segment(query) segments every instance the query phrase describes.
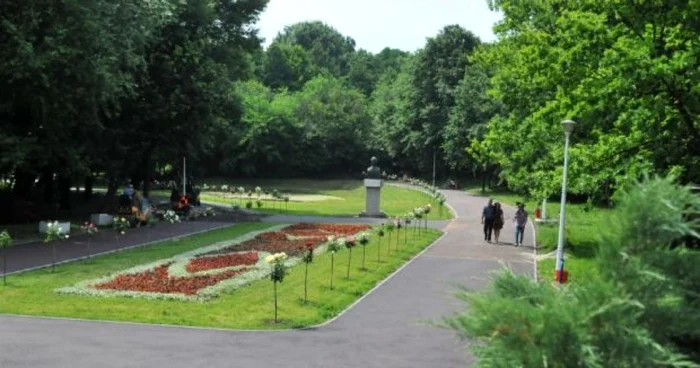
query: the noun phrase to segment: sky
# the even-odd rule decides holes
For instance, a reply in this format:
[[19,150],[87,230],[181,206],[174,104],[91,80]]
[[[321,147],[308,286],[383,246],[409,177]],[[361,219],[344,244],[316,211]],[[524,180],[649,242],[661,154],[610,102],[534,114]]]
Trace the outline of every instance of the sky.
[[386,47],[390,47],[412,52],[423,47],[427,37],[434,37],[445,25],[458,24],[477,35],[483,41],[490,41],[495,39],[492,29],[493,24],[501,19],[501,15],[490,11],[485,0],[271,0],[257,25],[267,47],[274,37],[287,26],[298,22],[319,20],[333,27],[345,36],[349,36],[356,41],[356,48],[360,48],[376,53]]

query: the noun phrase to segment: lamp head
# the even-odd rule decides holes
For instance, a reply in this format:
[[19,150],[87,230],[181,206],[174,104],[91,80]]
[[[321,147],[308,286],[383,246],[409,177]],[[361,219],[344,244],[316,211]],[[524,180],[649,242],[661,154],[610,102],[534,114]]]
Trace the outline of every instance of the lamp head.
[[566,133],[571,133],[573,130],[576,123],[575,121],[567,119],[567,120],[562,121],[561,123]]

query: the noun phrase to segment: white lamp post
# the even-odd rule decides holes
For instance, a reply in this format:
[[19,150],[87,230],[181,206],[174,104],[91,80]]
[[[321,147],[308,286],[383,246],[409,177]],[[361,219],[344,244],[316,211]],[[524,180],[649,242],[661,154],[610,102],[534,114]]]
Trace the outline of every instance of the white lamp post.
[[564,128],[565,136],[564,162],[561,201],[558,241],[557,248],[555,268],[555,277],[560,283],[564,283],[564,240],[565,230],[566,208],[565,210],[566,200],[567,177],[568,169],[568,153],[570,136],[576,123],[572,120],[564,120],[562,124]]

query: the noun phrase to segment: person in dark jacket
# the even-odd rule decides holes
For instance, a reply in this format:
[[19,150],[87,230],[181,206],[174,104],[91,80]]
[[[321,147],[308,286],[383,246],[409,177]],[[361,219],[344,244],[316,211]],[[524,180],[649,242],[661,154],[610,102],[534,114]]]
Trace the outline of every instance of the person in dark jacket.
[[490,243],[492,235],[494,222],[495,218],[495,208],[493,205],[493,200],[489,199],[487,206],[485,206],[482,212],[482,218],[481,222],[484,226],[484,236],[485,236],[484,240]]
[[504,213],[499,202],[495,202],[494,205],[495,215],[494,220],[493,231],[495,239],[495,243],[499,245],[499,240],[500,232],[504,225]]

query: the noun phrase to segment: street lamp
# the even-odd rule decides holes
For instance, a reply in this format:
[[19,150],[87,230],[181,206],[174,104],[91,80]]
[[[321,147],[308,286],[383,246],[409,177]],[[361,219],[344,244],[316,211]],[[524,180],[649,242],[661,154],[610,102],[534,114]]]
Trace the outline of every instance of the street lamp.
[[564,269],[564,242],[566,211],[565,205],[566,203],[566,194],[568,165],[568,153],[570,136],[576,124],[573,120],[563,120],[562,124],[565,134],[564,162],[560,214],[558,239],[555,268],[555,279],[560,283],[564,283],[567,278]]

